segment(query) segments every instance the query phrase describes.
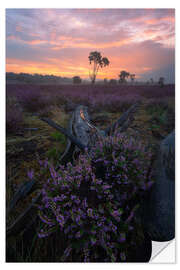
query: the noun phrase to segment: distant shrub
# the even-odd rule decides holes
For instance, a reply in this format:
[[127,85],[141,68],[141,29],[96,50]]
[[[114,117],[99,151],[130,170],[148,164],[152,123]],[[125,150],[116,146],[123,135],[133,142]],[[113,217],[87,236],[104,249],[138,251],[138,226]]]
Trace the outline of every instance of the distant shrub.
[[117,134],[115,138],[109,137],[102,142],[98,142],[91,152],[91,156],[87,153],[80,155],[79,159],[75,165],[68,163],[66,168],[62,165],[57,173],[51,165],[46,162],[40,166],[47,167],[49,172],[42,191],[42,202],[39,208],[39,216],[42,222],[43,227],[38,234],[40,238],[47,237],[54,232],[60,231],[66,236],[66,248],[60,261],[71,261],[74,255],[78,261],[126,261],[126,256],[128,256],[128,249],[142,241],[142,232],[139,231],[139,225],[136,215],[136,211],[143,195],[153,184],[151,172],[147,171],[150,165],[151,154],[146,152],[142,145],[138,145],[133,140],[129,140]]
[[73,79],[73,83],[76,84],[80,84],[82,81],[80,77],[78,76],[74,76]]

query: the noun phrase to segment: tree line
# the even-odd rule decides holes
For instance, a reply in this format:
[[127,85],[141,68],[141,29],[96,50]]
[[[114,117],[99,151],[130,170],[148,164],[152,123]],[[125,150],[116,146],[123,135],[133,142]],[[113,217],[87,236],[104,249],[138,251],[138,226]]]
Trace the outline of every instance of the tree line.
[[6,75],[6,81],[11,82],[15,81],[26,83],[47,83],[51,84],[56,83],[71,83],[73,82],[72,78],[62,77],[61,76],[49,75],[36,74],[20,73],[19,74],[12,72],[7,72]]

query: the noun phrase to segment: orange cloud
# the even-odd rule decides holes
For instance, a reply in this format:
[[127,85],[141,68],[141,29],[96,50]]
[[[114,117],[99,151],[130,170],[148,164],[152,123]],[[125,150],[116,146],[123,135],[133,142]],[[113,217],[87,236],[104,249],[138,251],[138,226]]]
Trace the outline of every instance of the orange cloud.
[[158,24],[160,22],[169,22],[174,23],[175,22],[175,18],[171,16],[165,16],[167,17],[157,18],[153,18],[146,20],[145,21],[146,24],[155,25],[153,24]]
[[37,45],[46,43],[48,42],[44,40],[34,39],[36,40],[27,41],[23,41],[26,43],[32,45]]

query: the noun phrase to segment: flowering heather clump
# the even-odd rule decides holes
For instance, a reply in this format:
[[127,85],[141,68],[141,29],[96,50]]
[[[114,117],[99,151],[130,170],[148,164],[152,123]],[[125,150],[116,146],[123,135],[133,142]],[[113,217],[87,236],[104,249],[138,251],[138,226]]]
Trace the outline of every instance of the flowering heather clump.
[[136,216],[136,210],[139,206],[140,200],[145,191],[149,189],[153,183],[151,173],[148,172],[151,155],[145,152],[144,147],[117,134],[116,137],[110,137],[98,142],[91,152],[80,155],[78,162],[74,165],[68,163],[66,168],[62,166],[57,173],[52,166],[48,165],[49,177],[44,186],[42,192],[42,203],[39,207],[39,216],[42,221],[44,226],[39,233],[39,237],[46,237],[55,231],[60,230],[67,238],[67,246],[61,259],[63,261],[68,261],[73,255],[81,261],[126,261],[128,254],[128,250],[133,244],[141,242],[138,232],[138,222]]

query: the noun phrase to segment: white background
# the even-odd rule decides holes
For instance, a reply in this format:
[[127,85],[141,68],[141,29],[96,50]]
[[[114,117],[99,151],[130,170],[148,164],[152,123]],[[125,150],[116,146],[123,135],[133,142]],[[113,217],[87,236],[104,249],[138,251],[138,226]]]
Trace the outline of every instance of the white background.
[[[163,0],[139,1],[141,0],[124,1],[112,0],[106,1],[96,0],[84,1],[80,0],[64,1],[54,1],[36,0],[26,1],[15,0],[13,1],[7,0],[0,4],[0,81],[0,122],[1,126],[0,141],[0,160],[1,182],[0,189],[1,193],[0,198],[1,213],[0,248],[0,260],[2,268],[17,267],[18,269],[22,268],[41,267],[46,269],[50,267],[61,269],[75,268],[82,269],[90,267],[97,268],[101,267],[105,268],[120,267],[143,267],[147,266],[148,267],[164,267],[162,268],[177,267],[178,263],[178,227],[177,225],[179,221],[178,208],[178,182],[179,178],[178,167],[176,171],[176,229],[176,250],[175,247],[175,241],[172,241],[160,254],[147,264],[115,264],[102,263],[95,264],[74,263],[68,264],[60,263],[62,264],[55,263],[51,264],[45,263],[41,264],[35,263],[30,263],[26,264],[22,263],[9,264],[5,263],[5,191],[5,119],[5,8],[176,8],[176,81],[176,150],[176,164],[177,164],[179,149],[179,144],[177,138],[179,138],[179,125],[177,119],[179,116],[179,104],[180,100],[179,95],[180,91],[179,86],[179,78],[178,74],[179,68],[178,62],[180,59],[178,56],[179,52],[178,48],[179,34],[178,36],[179,28],[179,20],[180,16],[179,7],[180,0],[173,0],[169,1]],[[173,263],[175,260],[175,252],[176,254],[176,264],[169,265],[168,263]],[[158,263],[166,263],[161,265]]]

